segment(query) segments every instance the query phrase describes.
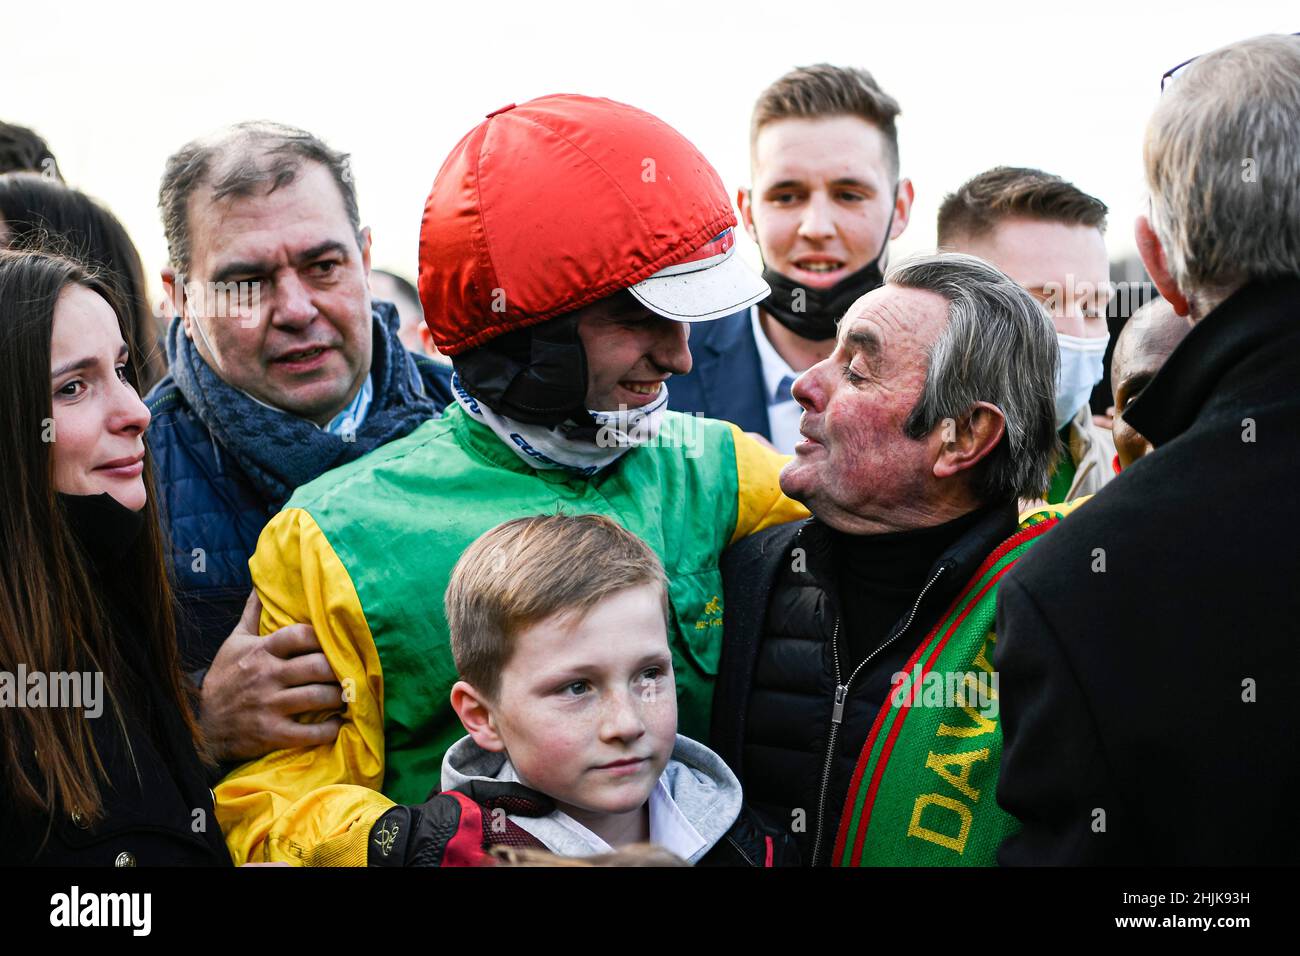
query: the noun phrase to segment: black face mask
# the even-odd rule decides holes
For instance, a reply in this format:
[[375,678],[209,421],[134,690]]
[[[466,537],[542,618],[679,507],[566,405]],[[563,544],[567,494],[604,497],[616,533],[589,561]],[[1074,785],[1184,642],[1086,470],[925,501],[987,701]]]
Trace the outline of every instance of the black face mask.
[[835,338],[838,322],[855,300],[884,284],[880,263],[888,244],[898,187],[885,233],[885,238],[877,255],[870,263],[826,289],[808,288],[765,265],[762,277],[772,289],[771,295],[760,303],[759,307],[771,315],[786,328],[803,338],[818,341]]

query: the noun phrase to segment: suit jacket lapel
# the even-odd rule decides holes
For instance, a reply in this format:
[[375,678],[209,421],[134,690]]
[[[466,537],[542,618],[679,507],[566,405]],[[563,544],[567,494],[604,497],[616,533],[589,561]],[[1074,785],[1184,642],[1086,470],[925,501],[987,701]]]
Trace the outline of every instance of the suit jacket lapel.
[[751,333],[750,313],[745,311],[742,321],[720,320],[700,338],[699,349],[692,354],[700,362],[699,375],[700,383],[713,417],[733,422],[744,430],[757,432],[771,439],[761,361]]

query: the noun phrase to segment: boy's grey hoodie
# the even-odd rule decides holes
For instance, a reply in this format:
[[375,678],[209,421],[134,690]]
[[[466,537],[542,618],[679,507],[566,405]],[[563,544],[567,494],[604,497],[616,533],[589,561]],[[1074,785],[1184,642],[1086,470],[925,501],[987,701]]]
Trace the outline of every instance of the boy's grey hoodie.
[[[679,809],[703,839],[705,845],[686,861],[693,864],[699,861],[727,832],[738,818],[742,807],[742,792],[740,783],[722,759],[702,744],[677,734],[673,752],[660,779]],[[441,784],[443,790],[457,789],[476,779],[520,783],[513,766],[504,753],[484,751],[467,735],[454,744],[443,757]],[[557,819],[558,811],[546,816],[534,817],[511,814],[508,819],[543,843],[550,851],[563,856],[584,856],[603,851]]]

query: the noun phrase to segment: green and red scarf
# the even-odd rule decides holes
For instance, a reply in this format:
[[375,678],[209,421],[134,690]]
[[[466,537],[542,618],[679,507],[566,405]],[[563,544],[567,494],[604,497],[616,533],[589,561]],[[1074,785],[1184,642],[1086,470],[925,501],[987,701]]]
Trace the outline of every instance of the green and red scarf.
[[851,780],[832,857],[834,866],[995,866],[998,845],[1019,827],[1017,821],[996,804],[995,793],[1002,741],[992,660],[996,637],[993,632],[998,582],[1031,545],[1058,522],[1066,508],[1037,510],[1022,521],[1019,530],[989,555],[937,624],[914,651],[874,721]]

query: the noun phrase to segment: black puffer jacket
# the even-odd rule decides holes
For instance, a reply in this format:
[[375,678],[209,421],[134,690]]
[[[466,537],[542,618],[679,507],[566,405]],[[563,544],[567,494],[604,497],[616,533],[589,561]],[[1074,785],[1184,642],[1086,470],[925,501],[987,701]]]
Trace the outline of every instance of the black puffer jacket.
[[832,638],[840,612],[839,587],[832,545],[833,532],[816,519],[780,526],[743,540],[725,554],[722,562],[726,615],[724,645],[715,693],[710,745],[741,779],[747,804],[771,824],[792,830],[805,865],[822,865],[829,859],[852,774],[873,722],[888,693],[892,677],[903,665],[983,559],[1018,528],[1015,505],[989,508],[935,562],[926,578],[929,586],[909,602],[909,611],[887,633],[895,636],[849,681],[861,661],[846,652],[845,634],[839,635],[840,671],[849,688],[828,774],[825,761],[836,691]]

